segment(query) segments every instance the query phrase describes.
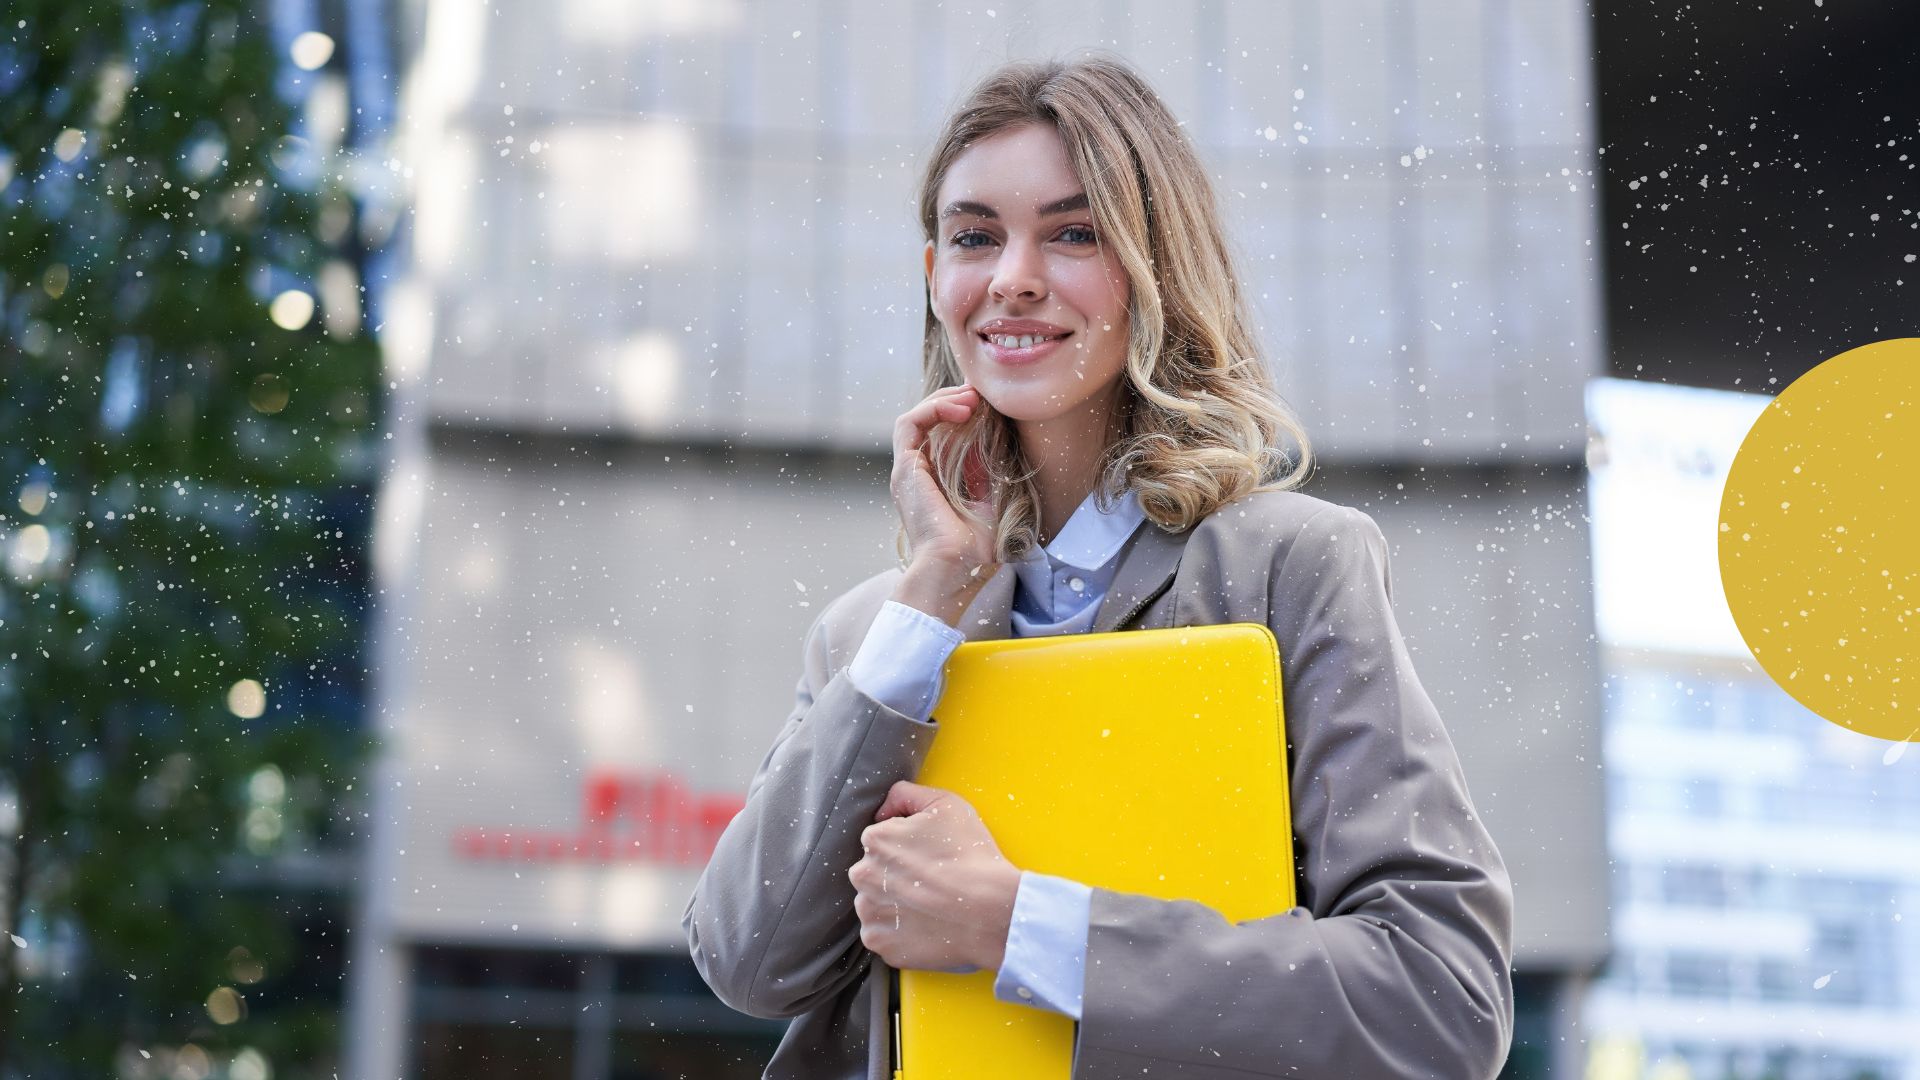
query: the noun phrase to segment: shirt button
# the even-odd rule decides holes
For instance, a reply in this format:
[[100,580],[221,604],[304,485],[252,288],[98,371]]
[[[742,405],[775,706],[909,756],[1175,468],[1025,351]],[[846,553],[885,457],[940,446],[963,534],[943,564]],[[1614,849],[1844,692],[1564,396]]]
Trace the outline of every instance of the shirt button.
[[1076,592],[1080,592],[1084,590],[1085,586],[1085,581],[1078,576],[1069,577],[1068,584],[1071,589]]
[[1029,989],[1023,986],[1017,988],[1016,992],[1022,999],[1030,999],[1034,996]]

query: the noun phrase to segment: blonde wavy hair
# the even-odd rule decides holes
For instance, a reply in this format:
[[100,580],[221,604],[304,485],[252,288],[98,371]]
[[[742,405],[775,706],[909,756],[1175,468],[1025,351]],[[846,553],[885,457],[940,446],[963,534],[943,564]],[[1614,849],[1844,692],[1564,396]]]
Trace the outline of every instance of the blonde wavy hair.
[[[1119,58],[1097,52],[1075,60],[1018,60],[1002,66],[977,83],[954,108],[930,153],[919,189],[918,212],[925,240],[937,241],[938,192],[951,164],[969,145],[1002,129],[1038,121],[1056,129],[1089,199],[1098,243],[1111,244],[1132,284],[1120,432],[1100,458],[1097,506],[1105,513],[1124,490],[1134,488],[1148,520],[1169,531],[1184,531],[1221,506],[1257,490],[1288,490],[1302,485],[1313,465],[1310,440],[1292,408],[1283,400],[1259,351],[1209,178],[1178,122],[1145,80]],[[961,424],[936,427],[927,444],[932,471],[958,513],[994,533],[997,560],[1017,562],[1039,545],[1037,467],[1025,457],[1012,421],[985,407]],[[964,377],[928,292],[925,313],[923,395],[960,382]],[[895,541],[902,564],[910,558],[903,522]],[[1280,444],[1289,437],[1300,447],[1297,461]]]

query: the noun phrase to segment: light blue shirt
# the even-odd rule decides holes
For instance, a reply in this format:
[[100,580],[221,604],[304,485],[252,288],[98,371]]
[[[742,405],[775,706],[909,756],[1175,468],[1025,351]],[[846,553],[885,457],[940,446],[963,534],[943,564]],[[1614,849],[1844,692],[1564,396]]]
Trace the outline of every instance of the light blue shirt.
[[[1146,517],[1131,488],[1103,515],[1089,493],[1052,542],[1015,565],[1016,587],[1010,618],[1014,638],[1088,632],[1117,571],[1118,553]],[[994,983],[995,996],[1007,1002],[1037,1006],[1081,1019],[1092,888],[1066,878],[1022,871],[1002,965]],[[890,599],[883,605],[850,666],[848,676],[857,688],[906,716],[933,727],[929,712],[944,690],[944,663],[965,637],[941,619]]]

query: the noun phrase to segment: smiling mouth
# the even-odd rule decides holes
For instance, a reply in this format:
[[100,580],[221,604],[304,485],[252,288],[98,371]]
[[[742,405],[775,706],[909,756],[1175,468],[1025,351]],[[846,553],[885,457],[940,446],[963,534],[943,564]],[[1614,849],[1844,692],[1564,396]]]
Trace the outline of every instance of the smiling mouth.
[[1025,348],[1054,341],[1063,340],[1071,335],[1071,331],[1061,334],[1048,336],[1038,335],[1011,335],[982,333],[978,335],[981,340],[1006,348]]

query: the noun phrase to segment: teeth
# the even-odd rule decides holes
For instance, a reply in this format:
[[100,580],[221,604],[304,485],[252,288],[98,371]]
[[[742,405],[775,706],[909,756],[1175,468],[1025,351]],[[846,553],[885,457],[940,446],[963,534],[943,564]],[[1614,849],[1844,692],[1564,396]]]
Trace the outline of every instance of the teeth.
[[1044,341],[1054,340],[1054,338],[1042,335],[1025,335],[1021,336],[999,335],[990,335],[989,340],[1005,348],[1027,348]]

